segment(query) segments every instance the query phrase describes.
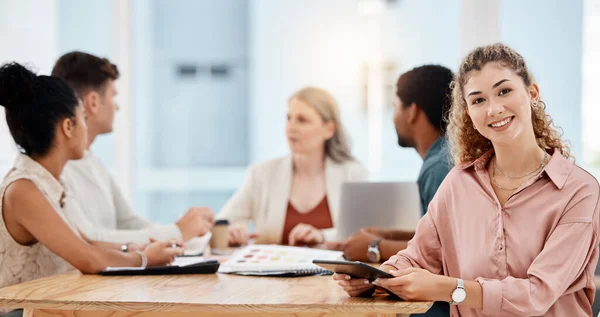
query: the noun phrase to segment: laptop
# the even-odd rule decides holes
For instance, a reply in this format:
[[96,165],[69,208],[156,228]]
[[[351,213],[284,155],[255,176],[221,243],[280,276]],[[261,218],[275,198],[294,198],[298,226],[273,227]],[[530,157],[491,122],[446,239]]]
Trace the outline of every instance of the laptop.
[[346,239],[354,233],[364,227],[378,227],[411,231],[415,229],[421,215],[419,192],[417,184],[413,182],[347,182],[342,185],[341,193],[340,210],[338,221],[338,240]]

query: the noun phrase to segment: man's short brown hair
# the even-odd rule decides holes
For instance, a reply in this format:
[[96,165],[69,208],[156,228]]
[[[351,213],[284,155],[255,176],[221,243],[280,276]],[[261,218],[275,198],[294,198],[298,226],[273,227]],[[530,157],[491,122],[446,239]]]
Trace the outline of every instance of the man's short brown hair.
[[101,58],[84,52],[74,51],[61,56],[56,63],[52,71],[52,75],[63,79],[82,97],[91,90],[98,91],[102,90],[109,79],[115,80],[119,78],[119,72],[117,66],[105,58]]

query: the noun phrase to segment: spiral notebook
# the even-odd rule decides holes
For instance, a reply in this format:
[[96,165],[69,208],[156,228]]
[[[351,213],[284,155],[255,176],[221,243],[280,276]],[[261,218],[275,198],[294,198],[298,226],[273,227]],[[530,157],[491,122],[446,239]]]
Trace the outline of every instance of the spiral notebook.
[[228,273],[242,275],[265,276],[277,276],[286,277],[316,275],[329,275],[333,273],[312,263],[313,259],[330,260],[337,260],[342,258],[343,252],[308,248],[273,245],[251,245],[235,253],[227,262],[223,263],[219,271],[221,273]]

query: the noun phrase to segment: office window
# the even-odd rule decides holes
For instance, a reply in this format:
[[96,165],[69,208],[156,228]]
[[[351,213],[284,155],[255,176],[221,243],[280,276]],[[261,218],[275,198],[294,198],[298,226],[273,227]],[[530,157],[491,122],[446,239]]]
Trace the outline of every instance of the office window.
[[142,1],[132,1],[133,48],[132,69],[133,107],[132,111],[134,158],[133,190],[137,209],[155,221],[170,222],[192,205],[207,205],[218,211],[241,182],[249,157],[247,66],[248,13],[246,0],[213,1],[205,0],[168,1],[164,0]]

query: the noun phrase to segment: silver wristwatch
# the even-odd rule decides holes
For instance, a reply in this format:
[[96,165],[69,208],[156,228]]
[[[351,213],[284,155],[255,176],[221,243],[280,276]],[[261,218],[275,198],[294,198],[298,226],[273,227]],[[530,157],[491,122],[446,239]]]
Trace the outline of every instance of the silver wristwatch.
[[367,257],[370,263],[379,263],[381,259],[381,253],[380,255],[379,245],[381,241],[381,239],[375,239],[372,243],[368,248],[367,253]]
[[121,245],[121,251],[124,252],[129,252],[129,244],[131,243],[124,243],[126,244]]
[[451,300],[450,304],[455,305],[462,303],[466,298],[466,292],[464,286],[464,281],[461,279],[457,279],[457,285],[456,289],[452,292],[451,296],[452,302]]

